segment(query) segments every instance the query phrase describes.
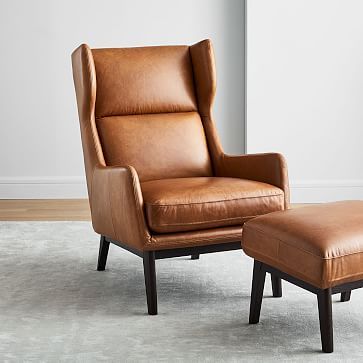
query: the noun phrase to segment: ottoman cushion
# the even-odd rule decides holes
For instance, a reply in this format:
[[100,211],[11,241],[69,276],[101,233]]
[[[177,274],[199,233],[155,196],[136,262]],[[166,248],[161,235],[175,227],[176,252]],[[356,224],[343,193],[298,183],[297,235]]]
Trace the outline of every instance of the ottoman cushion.
[[344,283],[363,279],[363,201],[345,201],[316,205],[267,214],[253,219],[244,224],[242,239],[242,247],[246,254],[261,262],[265,263],[282,271],[322,289],[335,286]]

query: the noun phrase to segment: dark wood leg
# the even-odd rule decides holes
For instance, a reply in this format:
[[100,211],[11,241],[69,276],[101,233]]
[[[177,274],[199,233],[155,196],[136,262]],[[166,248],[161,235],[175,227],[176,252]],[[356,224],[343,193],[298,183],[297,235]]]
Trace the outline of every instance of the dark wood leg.
[[342,292],[341,295],[341,302],[346,302],[350,300],[351,295],[351,291],[344,291],[346,292]]
[[157,295],[156,282],[155,259],[155,251],[147,251],[149,252],[144,252],[143,257],[144,275],[145,281],[146,295],[147,299],[148,313],[150,315],[157,315]]
[[191,260],[195,260],[199,259],[200,254],[199,256],[199,254],[195,254],[191,255]]
[[252,283],[251,300],[250,305],[249,324],[255,324],[259,322],[263,294],[266,272],[262,263],[256,260],[254,261],[253,276]]
[[271,281],[272,287],[273,297],[282,297],[282,287],[281,278],[278,277],[273,274],[271,274]]
[[322,347],[323,352],[328,353],[333,352],[333,334],[332,311],[332,290],[333,289],[330,288],[319,291],[317,295],[318,302],[319,316],[320,327]]
[[98,259],[97,270],[100,271],[104,271],[105,269],[107,259],[109,248],[110,243],[106,241],[104,236],[101,236],[100,241],[99,254]]

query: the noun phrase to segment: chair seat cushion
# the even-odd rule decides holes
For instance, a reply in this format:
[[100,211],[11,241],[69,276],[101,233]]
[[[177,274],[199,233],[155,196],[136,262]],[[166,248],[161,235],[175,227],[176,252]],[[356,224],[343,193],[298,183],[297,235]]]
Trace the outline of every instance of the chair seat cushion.
[[274,186],[254,181],[234,178],[204,177],[197,177],[193,178],[186,178],[166,179],[143,182],[141,185],[148,223],[151,230],[158,233],[178,232],[235,225],[240,225],[250,218],[267,213],[284,209],[284,194],[282,190]]
[[283,272],[323,289],[335,286],[344,283],[363,279],[363,201],[344,201],[298,208],[262,216],[247,222],[244,226],[242,236],[242,247],[246,254]]

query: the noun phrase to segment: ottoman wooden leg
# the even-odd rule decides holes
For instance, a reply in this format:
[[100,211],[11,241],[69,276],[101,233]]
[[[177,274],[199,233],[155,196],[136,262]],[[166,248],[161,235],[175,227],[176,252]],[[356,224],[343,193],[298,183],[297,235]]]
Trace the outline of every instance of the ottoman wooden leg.
[[320,330],[321,334],[322,350],[327,353],[333,352],[333,334],[332,311],[332,288],[327,288],[329,289],[320,290],[317,295],[318,303],[319,314]]
[[250,308],[249,323],[251,324],[255,324],[259,322],[264,287],[265,281],[266,271],[264,268],[262,263],[256,260],[254,260],[253,276],[252,283],[251,300],[250,304]]
[[350,300],[351,295],[351,291],[344,291],[346,292],[342,292],[341,295],[341,302],[346,302]]
[[273,274],[271,274],[271,281],[272,287],[273,297],[282,297],[282,287],[281,278],[280,278]]

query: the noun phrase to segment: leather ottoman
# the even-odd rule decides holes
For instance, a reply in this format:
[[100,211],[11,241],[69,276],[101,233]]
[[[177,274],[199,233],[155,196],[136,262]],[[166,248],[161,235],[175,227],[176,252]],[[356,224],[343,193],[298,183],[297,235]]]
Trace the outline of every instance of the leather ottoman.
[[260,314],[266,272],[270,272],[276,285],[276,279],[283,279],[316,294],[318,303],[322,348],[324,352],[333,352],[332,298],[332,294],[341,293],[341,301],[349,301],[351,290],[363,287],[363,201],[344,201],[340,202],[316,205],[272,213],[252,219],[244,224],[242,239],[242,247],[246,254],[254,259],[254,264],[249,321],[252,324],[258,323]]

